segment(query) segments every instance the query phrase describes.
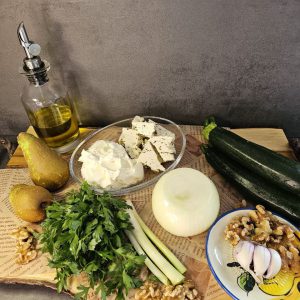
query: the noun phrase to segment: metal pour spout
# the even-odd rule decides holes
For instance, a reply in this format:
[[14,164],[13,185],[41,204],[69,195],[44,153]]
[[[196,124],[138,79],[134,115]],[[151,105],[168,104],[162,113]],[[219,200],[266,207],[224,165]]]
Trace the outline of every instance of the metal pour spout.
[[32,58],[32,57],[29,51],[29,47],[31,43],[29,40],[26,29],[23,22],[21,22],[18,27],[17,32],[20,43],[24,49],[24,50],[26,54],[27,58]]
[[37,44],[32,41],[30,41],[25,27],[23,22],[21,22],[18,27],[17,32],[20,43],[22,47],[23,47],[27,57],[29,59],[33,58],[34,56],[38,56],[41,50],[41,49],[40,45]]
[[41,50],[40,46],[29,39],[26,29],[23,22],[21,22],[18,27],[17,31],[18,39],[26,54],[26,56],[23,61],[23,65],[21,69],[20,68],[20,73],[26,75],[29,81],[37,85],[42,85],[48,81],[47,72],[49,70],[50,66],[47,61],[41,59],[39,55]]

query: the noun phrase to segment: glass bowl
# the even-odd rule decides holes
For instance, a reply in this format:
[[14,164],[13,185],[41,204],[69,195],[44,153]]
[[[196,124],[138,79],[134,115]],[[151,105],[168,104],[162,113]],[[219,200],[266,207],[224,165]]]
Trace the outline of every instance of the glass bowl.
[[[134,192],[152,185],[163,175],[177,166],[184,155],[186,144],[186,138],[181,128],[176,124],[168,119],[151,116],[142,116],[146,121],[150,119],[169,130],[175,134],[175,143],[176,152],[174,161],[163,163],[166,171],[156,173],[147,168],[144,167],[144,179],[141,181],[133,185],[119,189],[111,189],[107,191],[114,195],[123,195]],[[72,154],[69,165],[71,175],[75,181],[81,184],[83,180],[81,173],[81,169],[82,163],[78,161],[79,158],[83,149],[87,150],[92,144],[98,140],[107,140],[117,142],[124,127],[131,128],[131,123],[133,118],[123,120],[119,121],[95,131],[86,137],[77,147]],[[91,187],[98,193],[102,193],[105,191],[97,187]]]

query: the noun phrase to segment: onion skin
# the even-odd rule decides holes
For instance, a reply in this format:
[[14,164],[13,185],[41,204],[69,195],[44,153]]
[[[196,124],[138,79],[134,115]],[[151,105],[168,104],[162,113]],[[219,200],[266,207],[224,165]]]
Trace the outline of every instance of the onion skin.
[[169,172],[161,177],[155,186],[152,195],[152,207],[153,213],[157,221],[165,230],[174,235],[184,237],[194,236],[207,230],[217,218],[220,206],[219,194],[213,182],[201,172],[191,168],[179,168]]

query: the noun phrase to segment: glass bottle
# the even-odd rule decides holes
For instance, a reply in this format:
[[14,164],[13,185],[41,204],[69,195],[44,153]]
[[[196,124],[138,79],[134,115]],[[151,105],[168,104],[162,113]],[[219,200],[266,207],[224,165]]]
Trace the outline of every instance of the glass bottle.
[[49,81],[48,74],[50,67],[49,63],[39,57],[40,46],[29,41],[23,22],[19,25],[18,32],[19,40],[25,51],[26,55],[23,66],[20,73],[26,75],[30,83],[24,87],[21,97],[22,103],[28,116],[30,122],[39,138],[43,139],[47,144],[50,147],[61,153],[67,152],[73,149],[78,144],[79,130],[77,120],[72,108],[71,100],[63,85],[59,82]]

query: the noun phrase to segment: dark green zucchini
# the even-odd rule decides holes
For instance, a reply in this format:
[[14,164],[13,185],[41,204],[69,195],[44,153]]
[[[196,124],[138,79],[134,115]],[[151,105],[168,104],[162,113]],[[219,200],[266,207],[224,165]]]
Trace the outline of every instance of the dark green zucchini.
[[278,186],[299,196],[300,196],[300,163],[285,157],[275,152],[264,147],[251,142],[223,128],[217,126],[212,117],[206,123],[203,132],[204,136],[213,147],[221,151],[229,157],[248,169],[254,173],[255,173]]
[[248,171],[246,168],[242,167],[222,153],[210,146],[206,145],[202,145],[202,150],[207,160],[212,167],[237,187],[237,188],[246,199],[254,204],[262,204],[267,208],[284,216],[291,221],[295,222],[298,227],[300,223],[300,198],[296,195],[281,189],[255,174]]

